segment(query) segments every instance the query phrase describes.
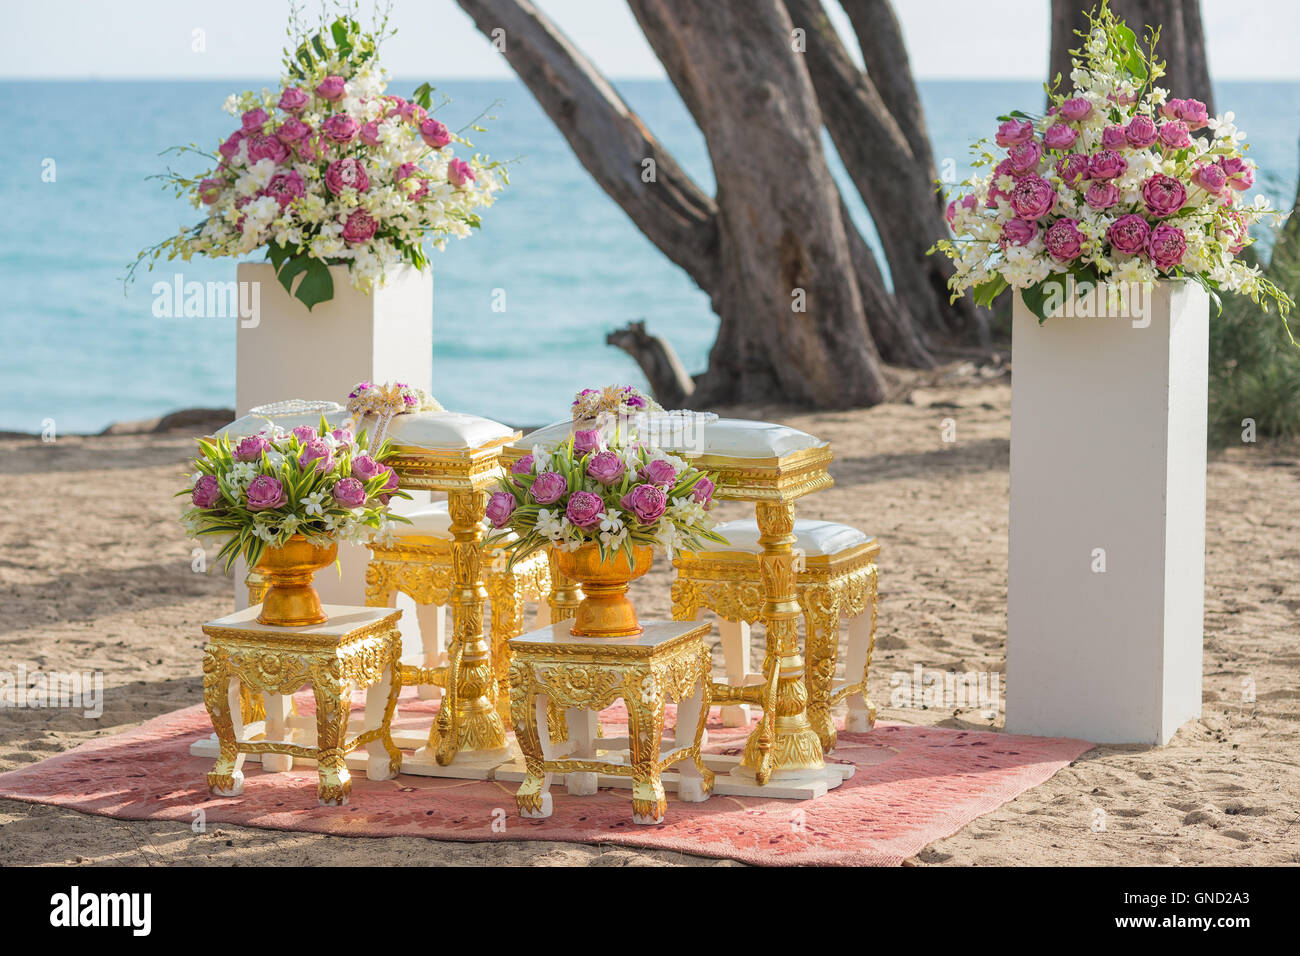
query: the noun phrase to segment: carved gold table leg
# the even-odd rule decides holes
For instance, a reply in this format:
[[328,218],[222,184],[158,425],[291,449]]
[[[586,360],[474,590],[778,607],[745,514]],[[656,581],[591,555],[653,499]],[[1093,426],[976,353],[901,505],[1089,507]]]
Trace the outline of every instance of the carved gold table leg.
[[517,742],[524,758],[527,776],[515,794],[519,815],[528,818],[547,818],[552,814],[552,800],[549,790],[551,775],[545,771],[544,762],[545,758],[541,738],[541,721],[546,719],[547,699],[538,696],[532,678],[532,667],[513,663],[510,677],[512,722]]
[[501,759],[508,754],[504,726],[491,698],[496,688],[491,651],[484,634],[483,618],[486,595],[482,576],[481,527],[488,495],[482,491],[454,491],[449,494],[454,578],[451,596],[453,623],[453,644],[450,651],[446,693],[436,721],[430,730],[429,746],[439,765],[448,766],[459,753]]
[[821,742],[809,723],[806,712],[807,693],[803,677],[803,662],[799,652],[797,623],[800,613],[794,575],[794,505],[789,502],[759,502],[756,507],[762,553],[758,556],[765,597],[764,616],[766,639],[762,717],[747,741],[740,767],[753,774],[758,784],[767,784],[775,775],[796,776],[802,771],[815,771],[825,767]]
[[[548,598],[551,621],[571,620],[576,616],[577,608],[582,599],[582,593],[578,584],[561,573],[552,550],[548,548],[548,558],[551,581],[551,592]],[[554,744],[568,741],[568,729],[564,708],[551,704],[548,709],[547,718],[550,739]]]
[[807,715],[810,724],[819,737],[824,754],[832,751],[838,742],[832,711],[832,687],[838,655],[839,626],[841,614],[837,590],[832,587],[819,588],[804,588],[802,592],[806,638],[806,663],[805,680],[808,696]]
[[318,786],[318,803],[327,806],[342,806],[347,804],[351,790],[351,776],[344,759],[351,698],[350,689],[320,672],[313,679],[313,691],[316,703]]
[[633,822],[637,824],[662,824],[666,811],[666,798],[660,775],[659,759],[663,734],[665,700],[663,687],[652,671],[640,679],[639,686],[630,689],[625,698],[627,704],[629,739],[633,772],[632,802],[633,806]]
[[511,724],[510,705],[509,671],[511,662],[510,638],[523,633],[525,622],[525,597],[522,583],[510,575],[503,572],[489,575],[487,582],[487,589],[491,604],[491,649],[494,679],[493,697],[498,714],[508,730]]
[[212,793],[219,796],[236,796],[242,793],[244,780],[242,771],[245,755],[238,750],[237,739],[242,730],[242,721],[239,709],[241,684],[232,684],[232,672],[227,654],[223,649],[206,648],[203,662],[203,697],[219,744],[219,756],[213,768],[207,775],[207,784]]

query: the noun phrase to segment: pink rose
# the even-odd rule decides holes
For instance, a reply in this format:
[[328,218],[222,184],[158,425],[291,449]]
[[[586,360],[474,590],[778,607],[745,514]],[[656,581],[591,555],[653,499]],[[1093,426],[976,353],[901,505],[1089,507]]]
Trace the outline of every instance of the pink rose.
[[975,208],[977,204],[974,194],[967,194],[959,200],[953,200],[948,203],[945,214],[945,218],[950,228],[955,228],[955,221],[958,207],[970,210]]
[[380,145],[378,130],[378,121],[370,121],[361,126],[359,132],[359,137],[363,143],[369,146],[376,147]]
[[662,489],[651,484],[639,484],[626,493],[620,500],[620,506],[634,514],[639,523],[647,525],[652,524],[664,515],[667,507],[667,496]]
[[518,475],[526,475],[531,474],[535,461],[534,455],[528,454],[513,463],[510,470],[511,474]]
[[305,185],[299,173],[293,169],[292,171],[277,173],[270,180],[263,194],[274,197],[282,210],[294,200],[304,195]]
[[447,127],[437,119],[427,118],[420,123],[420,137],[430,147],[434,149],[440,149],[451,143],[451,135]]
[[342,99],[345,93],[346,85],[345,80],[340,76],[332,75],[326,77],[316,88],[315,92],[324,99],[332,102]]
[[376,221],[369,213],[362,209],[356,209],[348,217],[345,223],[342,235],[345,241],[352,243],[361,243],[370,240],[376,232],[378,225]]
[[329,139],[336,143],[343,144],[351,141],[359,134],[360,126],[354,118],[344,112],[332,115],[321,124],[321,130]]
[[1011,169],[1018,175],[1036,171],[1041,161],[1042,155],[1042,148],[1038,142],[1031,140],[1014,146],[1009,150],[1008,161]]
[[199,188],[199,197],[204,204],[213,204],[219,199],[220,193],[224,185],[221,180],[208,178],[201,181]]
[[419,167],[413,163],[404,163],[399,166],[394,177],[394,183],[400,183],[411,177],[415,176],[416,187],[408,193],[410,199],[418,200],[424,197],[428,191],[428,182],[424,177],[415,175],[419,172]]
[[1137,148],[1145,148],[1150,146],[1156,141],[1158,134],[1156,124],[1150,117],[1143,115],[1137,115],[1132,118],[1127,125],[1125,132],[1126,139],[1130,146]]
[[265,510],[278,508],[287,503],[287,496],[281,482],[274,477],[260,475],[253,478],[247,489],[247,506],[249,510]]
[[1079,135],[1077,130],[1063,123],[1057,123],[1047,129],[1044,134],[1043,141],[1046,147],[1053,150],[1063,150],[1072,147]]
[[367,498],[366,490],[363,484],[355,478],[345,477],[335,483],[331,492],[332,498],[346,508],[356,508],[364,505]]
[[1135,254],[1145,247],[1150,231],[1150,227],[1142,216],[1135,214],[1128,214],[1115,221],[1108,230],[1107,237],[1115,251],[1127,255]]
[[361,455],[352,459],[351,468],[351,475],[363,482],[367,482],[385,473],[385,467],[368,455]]
[[233,450],[233,456],[236,461],[244,462],[259,461],[264,451],[269,450],[272,446],[264,437],[257,435],[243,438]]
[[1055,260],[1062,263],[1071,261],[1079,256],[1084,238],[1077,228],[1077,221],[1069,218],[1060,218],[1049,227],[1044,235],[1044,242],[1050,256]]
[[1222,167],[1217,163],[1203,163],[1198,165],[1192,175],[1192,182],[1207,192],[1215,195],[1219,194],[1227,183],[1227,176]]
[[228,137],[219,147],[220,154],[227,160],[233,158],[238,151],[239,145],[245,137],[243,130],[237,130]]
[[1058,175],[1066,185],[1075,186],[1088,177],[1089,171],[1089,161],[1087,156],[1083,154],[1070,154],[1057,161],[1055,168]]
[[514,496],[508,492],[499,491],[492,494],[485,512],[487,518],[496,529],[503,529],[508,523],[517,506],[517,502]]
[[1158,136],[1163,146],[1170,149],[1179,149],[1189,146],[1191,142],[1187,125],[1181,121],[1174,120],[1165,122],[1160,125]]
[[422,124],[427,118],[427,111],[417,103],[400,100],[397,109],[398,115],[404,120],[418,126]]
[[324,439],[316,438],[305,444],[297,460],[300,467],[305,469],[314,462],[315,470],[319,472],[329,471],[334,464],[332,447]]
[[1017,182],[1011,193],[1009,201],[1018,218],[1036,220],[1047,214],[1055,205],[1056,195],[1051,183],[1036,175],[1028,175]]
[[1076,97],[1064,101],[1059,108],[1059,115],[1071,122],[1077,122],[1088,116],[1092,110],[1092,105],[1086,98]]
[[998,146],[1006,148],[1025,142],[1032,138],[1034,134],[1032,121],[1026,120],[1008,119],[1000,124],[995,139]]
[[1014,218],[1005,223],[1002,228],[999,241],[999,245],[1004,248],[1009,245],[1025,245],[1032,241],[1038,234],[1038,224],[1033,221],[1018,218]]
[[300,442],[304,444],[313,440],[319,437],[319,433],[315,427],[307,425],[303,425],[293,428],[292,433]]
[[1085,200],[1090,207],[1100,210],[1111,208],[1118,203],[1120,196],[1119,188],[1112,182],[1097,181],[1090,185],[1085,195]]
[[284,89],[278,103],[278,107],[285,112],[296,113],[307,105],[309,98],[308,94],[299,87],[289,87]]
[[280,126],[275,135],[281,142],[290,145],[300,140],[311,132],[311,128],[296,117],[291,116]]
[[1186,107],[1185,101],[1177,98],[1171,98],[1162,105],[1159,110],[1161,116],[1167,119],[1180,119],[1179,113]]
[[212,475],[204,475],[195,483],[192,493],[191,500],[194,505],[201,508],[213,508],[222,497],[218,479]]
[[1155,266],[1164,271],[1169,271],[1180,263],[1186,247],[1185,237],[1181,230],[1166,223],[1160,223],[1151,232],[1147,242],[1147,253]]
[[601,434],[599,428],[575,430],[573,434],[573,445],[575,455],[581,456],[597,450],[601,444]]
[[245,133],[252,134],[260,131],[269,118],[267,112],[260,107],[241,114],[241,126]]
[[711,502],[712,497],[716,489],[713,481],[706,477],[701,477],[694,486],[692,490],[692,498],[697,502],[703,504],[707,507]]
[[452,159],[448,165],[447,176],[450,183],[458,188],[463,187],[469,183],[476,180],[475,174],[468,163],[459,159]]
[[263,159],[270,159],[278,164],[283,162],[289,155],[287,146],[276,137],[260,133],[256,133],[247,136],[248,150],[248,160],[251,165]]
[[573,525],[583,530],[589,530],[597,526],[605,514],[604,502],[599,495],[584,491],[576,491],[571,495],[566,508],[566,516]]
[[557,472],[551,471],[546,471],[538,475],[531,487],[530,492],[535,502],[542,505],[552,504],[557,501],[567,493],[568,489],[567,480]]
[[1239,191],[1247,190],[1253,185],[1255,177],[1254,170],[1248,161],[1238,157],[1226,157],[1219,160],[1227,179],[1227,185],[1233,189]]
[[1182,101],[1177,113],[1177,118],[1185,123],[1190,130],[1198,130],[1208,125],[1209,119],[1206,104],[1198,100],[1188,98]]
[[1117,124],[1108,126],[1103,130],[1101,143],[1104,149],[1111,150],[1118,150],[1128,147],[1128,142],[1126,136],[1126,128],[1122,125]]
[[1177,212],[1186,202],[1186,191],[1181,182],[1174,178],[1162,174],[1158,174],[1151,177],[1143,184],[1142,193],[1144,204],[1155,218],[1164,218]]
[[645,482],[662,487],[669,488],[677,481],[677,471],[668,461],[661,459],[654,459],[642,466],[638,473],[638,477]]
[[1095,180],[1108,180],[1116,178],[1123,174],[1127,167],[1127,161],[1116,150],[1104,149],[1090,156],[1089,165],[1089,177]]
[[326,184],[332,194],[338,195],[346,188],[351,188],[363,193],[369,190],[370,184],[368,175],[363,164],[357,160],[351,157],[332,161],[327,168],[325,178]]
[[608,486],[618,481],[626,471],[626,467],[621,457],[614,451],[604,451],[593,455],[589,460],[586,467],[586,473],[602,484]]

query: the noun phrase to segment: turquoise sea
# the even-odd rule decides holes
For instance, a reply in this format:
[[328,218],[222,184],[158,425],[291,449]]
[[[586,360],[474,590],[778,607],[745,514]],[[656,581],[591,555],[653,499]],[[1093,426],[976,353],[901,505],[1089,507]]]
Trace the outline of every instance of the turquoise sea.
[[[187,280],[233,280],[235,259],[164,264],[124,293],[122,277],[137,251],[166,237],[199,214],[146,178],[174,162],[187,172],[196,167],[158,153],[166,147],[196,142],[211,148],[234,127],[220,107],[229,92],[271,84],[271,80],[207,82],[0,82],[0,211],[0,430],[38,432],[49,417],[61,433],[96,431],[115,421],[147,418],[186,406],[233,406],[235,329],[233,319],[158,319],[152,315],[152,283],[181,272]],[[511,160],[511,186],[485,215],[483,231],[435,256],[435,394],[445,405],[519,424],[546,422],[563,415],[575,390],[594,383],[642,380],[629,356],[603,343],[606,331],[637,318],[672,342],[690,371],[703,370],[717,326],[705,295],[653,247],[582,169],[565,142],[519,82],[450,81],[438,85],[454,101],[438,115],[455,130],[489,106],[495,118],[474,145],[494,158]],[[1224,83],[1216,86],[1219,110],[1233,109],[1263,172],[1257,185],[1279,206],[1288,207],[1296,189],[1300,83]],[[957,180],[966,176],[967,145],[993,130],[993,117],[1012,109],[1041,110],[1041,86],[1032,82],[922,82],[921,91],[941,173],[948,158]],[[625,98],[705,189],[714,188],[704,141],[669,83],[642,80],[617,84]],[[848,184],[843,191],[874,242],[869,221]],[[506,312],[492,311],[492,291],[506,289]],[[416,82],[396,81],[391,90],[408,95]],[[42,181],[53,160],[54,182]]]

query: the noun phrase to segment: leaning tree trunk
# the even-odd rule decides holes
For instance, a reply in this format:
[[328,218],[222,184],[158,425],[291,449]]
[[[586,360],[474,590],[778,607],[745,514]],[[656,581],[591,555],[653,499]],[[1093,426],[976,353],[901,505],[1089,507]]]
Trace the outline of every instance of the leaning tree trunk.
[[[960,337],[986,345],[989,339],[987,316],[966,297],[951,305],[947,282],[953,267],[944,257],[926,255],[933,242],[948,235],[934,181],[934,169],[914,88],[895,77],[889,92],[904,116],[902,124],[892,112],[872,76],[909,72],[904,49],[871,37],[874,29],[897,36],[897,26],[888,3],[845,4],[856,15],[855,32],[868,39],[862,49],[881,59],[864,73],[854,65],[819,0],[784,0],[794,23],[807,31],[806,60],[826,126],[848,172],[875,220],[893,281],[895,297],[906,304],[916,322],[933,337]],[[923,146],[922,155],[915,153],[911,139]]]
[[[1110,9],[1126,23],[1142,41],[1148,27],[1160,27],[1161,33],[1156,55],[1166,62],[1167,74],[1157,84],[1169,90],[1171,97],[1201,99],[1213,114],[1213,101],[1199,0],[1111,0]],[[1092,0],[1051,0],[1051,50],[1049,72],[1049,84],[1059,73],[1063,89],[1070,87],[1069,76],[1072,69],[1070,50],[1082,48],[1082,40],[1075,31],[1087,32],[1088,23],[1085,13],[1100,5]]]

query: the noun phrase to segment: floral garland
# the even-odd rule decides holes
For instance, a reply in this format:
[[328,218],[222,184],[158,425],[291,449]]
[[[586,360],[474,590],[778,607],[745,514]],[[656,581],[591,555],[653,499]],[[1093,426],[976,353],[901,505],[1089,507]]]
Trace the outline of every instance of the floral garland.
[[571,407],[573,420],[578,421],[599,419],[603,416],[626,416],[641,413],[663,411],[662,407],[652,399],[630,385],[610,385],[601,389],[587,388],[577,393]]
[[364,380],[350,391],[346,407],[351,417],[352,426],[357,428],[362,418],[369,416],[377,419],[374,442],[382,442],[392,419],[397,415],[428,411],[444,411],[443,407],[428,393],[422,389],[398,382],[390,385],[376,385]]

